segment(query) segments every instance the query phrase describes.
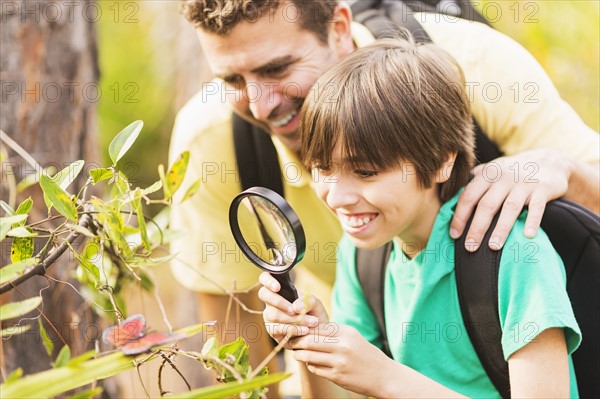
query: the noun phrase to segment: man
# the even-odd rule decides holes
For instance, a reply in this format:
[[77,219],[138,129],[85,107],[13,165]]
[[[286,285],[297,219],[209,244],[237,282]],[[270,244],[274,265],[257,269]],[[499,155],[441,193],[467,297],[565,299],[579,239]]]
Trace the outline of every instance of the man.
[[[199,292],[199,311],[203,320],[217,319],[222,340],[242,334],[252,345],[251,354],[257,359],[263,359],[269,349],[260,314],[240,311],[239,321],[232,315],[224,325],[229,297],[224,295],[229,289],[248,290],[257,280],[260,271],[249,264],[237,250],[227,223],[227,210],[232,199],[240,190],[239,173],[253,173],[237,170],[233,144],[231,121],[232,110],[270,132],[279,155],[286,198],[299,215],[307,235],[307,254],[297,269],[297,282],[304,293],[317,293],[325,299],[333,283],[337,243],[342,233],[337,221],[319,202],[311,187],[311,173],[301,167],[297,153],[300,147],[297,132],[300,108],[318,77],[345,55],[375,40],[365,27],[354,23],[348,5],[334,0],[294,1],[186,0],[182,12],[195,26],[208,62],[217,79],[204,87],[178,114],[170,151],[171,159],[190,149],[191,157],[186,185],[201,178],[201,188],[194,198],[173,209],[172,227],[185,232],[186,237],[173,243],[173,251],[180,254],[172,269],[177,279],[186,287]],[[450,230],[451,237],[460,236],[474,207],[478,205],[475,218],[467,235],[467,244],[479,243],[493,215],[502,208],[500,219],[488,245],[499,249],[524,205],[530,206],[525,232],[529,237],[536,234],[546,202],[562,196],[599,212],[598,164],[600,160],[598,134],[586,126],[571,108],[561,99],[544,71],[523,48],[498,32],[479,24],[441,18],[429,18],[417,14],[417,18],[434,42],[450,53],[464,70],[475,118],[487,134],[507,156],[475,169],[475,176],[460,198]],[[514,102],[510,87],[532,83],[536,86],[535,102]],[[238,296],[246,306],[255,310],[262,309],[253,290]],[[500,88],[495,95],[490,88]]]

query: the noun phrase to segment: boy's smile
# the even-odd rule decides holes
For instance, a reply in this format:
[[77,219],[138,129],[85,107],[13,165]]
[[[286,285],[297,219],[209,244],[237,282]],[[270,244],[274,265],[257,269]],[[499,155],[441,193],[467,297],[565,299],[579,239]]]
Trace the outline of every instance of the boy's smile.
[[[376,248],[397,237],[404,243],[411,244],[410,248],[424,248],[428,241],[437,214],[441,206],[435,184],[428,188],[421,187],[415,174],[408,172],[414,169],[399,167],[382,171],[362,170],[350,170],[350,162],[341,158],[341,147],[338,142],[333,150],[332,165],[322,169],[315,168],[315,187],[318,195],[338,217],[345,232],[357,247],[368,249]],[[406,253],[410,258],[417,253]]]

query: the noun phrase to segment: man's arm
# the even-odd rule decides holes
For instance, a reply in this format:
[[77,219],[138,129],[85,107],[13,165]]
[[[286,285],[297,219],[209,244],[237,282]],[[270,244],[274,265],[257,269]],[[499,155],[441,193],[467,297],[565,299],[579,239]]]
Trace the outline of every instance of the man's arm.
[[477,207],[474,219],[467,234],[466,245],[471,250],[477,249],[495,214],[501,209],[499,220],[488,244],[492,249],[501,249],[523,207],[528,206],[529,210],[525,228],[525,235],[531,238],[535,236],[540,225],[547,201],[562,197],[582,205],[595,212],[600,214],[600,169],[597,164],[593,165],[587,164],[574,159],[557,150],[551,149],[539,149],[523,152],[513,156],[500,158],[487,164],[481,165],[474,169],[474,177],[460,196],[451,227],[451,236],[456,239],[460,236],[473,210]]

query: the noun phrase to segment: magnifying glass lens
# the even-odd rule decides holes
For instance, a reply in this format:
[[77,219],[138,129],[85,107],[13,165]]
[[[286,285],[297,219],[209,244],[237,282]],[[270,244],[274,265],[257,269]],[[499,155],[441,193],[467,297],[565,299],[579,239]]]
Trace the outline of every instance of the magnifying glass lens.
[[285,200],[279,195],[273,191],[262,187],[253,187],[239,194],[232,202],[229,212],[229,222],[235,240],[241,250],[248,259],[260,268],[271,273],[281,284],[280,294],[289,301],[292,302],[298,297],[288,273],[304,256],[306,242],[302,226],[297,215]]

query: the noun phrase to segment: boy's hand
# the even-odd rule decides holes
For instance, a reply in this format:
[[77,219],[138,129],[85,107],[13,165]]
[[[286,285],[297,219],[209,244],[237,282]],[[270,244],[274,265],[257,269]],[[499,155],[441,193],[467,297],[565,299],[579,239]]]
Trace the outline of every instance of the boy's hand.
[[478,248],[495,214],[502,208],[498,222],[487,245],[492,249],[497,250],[501,249],[516,220],[527,204],[529,209],[525,227],[525,235],[530,238],[534,237],[538,231],[547,202],[565,195],[571,171],[570,161],[559,150],[539,149],[525,152],[512,156],[499,158],[491,162],[477,166],[473,171],[474,176],[460,196],[451,225],[450,235],[455,239],[461,236],[468,220],[474,209],[477,208],[465,242],[466,249],[473,252]]
[[384,383],[381,379],[385,376],[384,371],[389,371],[394,361],[386,356],[382,351],[362,337],[358,331],[351,327],[334,323],[324,323],[311,330],[310,334],[290,340],[291,347],[295,350],[293,356],[298,361],[304,362],[311,373],[329,380],[340,386],[353,392],[368,396],[377,396]]
[[305,297],[300,294],[298,299],[292,304],[282,297],[278,293],[281,288],[279,282],[268,273],[264,272],[259,276],[259,282],[263,285],[258,292],[259,299],[264,302],[266,306],[263,312],[263,318],[268,333],[279,343],[286,335],[290,335],[291,337],[307,335],[310,329],[317,326],[321,323],[328,323],[328,316],[322,303],[319,299],[313,296]]

